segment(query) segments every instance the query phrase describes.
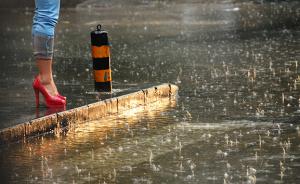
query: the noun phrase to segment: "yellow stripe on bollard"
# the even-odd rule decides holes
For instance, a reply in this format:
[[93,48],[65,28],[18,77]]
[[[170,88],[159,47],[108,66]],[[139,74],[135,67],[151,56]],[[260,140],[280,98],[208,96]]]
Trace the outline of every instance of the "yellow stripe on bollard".
[[110,50],[109,46],[105,45],[101,46],[92,46],[92,57],[95,58],[103,58],[110,57]]
[[107,82],[111,81],[111,70],[109,69],[105,69],[107,70],[94,70],[94,74],[95,82]]

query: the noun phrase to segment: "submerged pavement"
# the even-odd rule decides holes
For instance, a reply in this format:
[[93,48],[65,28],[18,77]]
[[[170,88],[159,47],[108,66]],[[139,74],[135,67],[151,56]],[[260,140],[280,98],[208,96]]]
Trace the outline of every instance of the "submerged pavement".
[[[282,115],[291,116],[297,116],[299,94],[297,88],[299,52],[299,2],[295,1],[280,2],[266,1],[262,3],[255,1],[167,1],[96,1],[90,0],[80,4],[75,8],[62,9],[55,40],[54,75],[59,91],[68,97],[67,109],[76,107],[150,86],[165,82],[175,83],[179,85],[184,106],[197,117],[204,120],[230,118],[255,118],[262,113],[267,117],[274,117]],[[32,55],[31,36],[31,26],[33,11],[30,7],[22,9],[1,9],[0,41],[1,45],[0,56],[1,65],[0,94],[0,128],[6,128],[47,114],[56,113],[43,108],[35,109],[34,96],[31,84],[34,76],[37,72]],[[95,93],[93,88],[92,61],[90,54],[90,39],[89,34],[100,22],[109,33],[112,45],[113,95]],[[190,103],[189,98],[195,98],[194,103]]]
[[[147,85],[165,82],[174,83],[180,87],[178,101],[156,104],[120,114],[66,127],[63,132],[45,134],[13,144],[1,145],[0,152],[0,177],[3,182],[32,183],[195,183],[298,183],[300,170],[299,91],[300,85],[299,52],[300,51],[299,1],[249,0],[215,0],[155,1],[137,0],[121,1],[90,0],[78,5],[76,9],[64,9],[58,27],[55,58],[55,78],[62,93],[70,97],[68,108],[105,98],[106,96],[93,93],[89,39],[89,33],[100,21],[111,36],[112,48],[113,74],[115,95]],[[0,91],[1,95],[1,126],[17,123],[18,117],[20,121],[35,116],[34,97],[30,84],[36,71],[31,55],[30,34],[31,9],[1,11],[0,43],[4,43],[0,49],[1,65]],[[95,115],[100,111],[94,109]]]

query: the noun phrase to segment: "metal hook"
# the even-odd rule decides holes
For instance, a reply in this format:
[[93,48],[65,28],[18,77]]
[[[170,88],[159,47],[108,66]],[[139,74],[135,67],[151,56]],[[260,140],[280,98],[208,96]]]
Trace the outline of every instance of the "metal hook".
[[101,31],[101,24],[98,24],[97,27],[97,31]]

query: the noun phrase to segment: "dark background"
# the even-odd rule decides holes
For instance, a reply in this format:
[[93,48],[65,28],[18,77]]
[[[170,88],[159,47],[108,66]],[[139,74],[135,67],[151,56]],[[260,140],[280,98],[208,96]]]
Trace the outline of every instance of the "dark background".
[[[34,1],[36,0],[0,0],[0,9],[7,8],[25,8],[23,7],[33,8],[34,6]],[[87,1],[85,0],[61,0],[61,7],[67,7],[65,8],[72,7],[76,7],[76,5],[82,2]],[[115,0],[93,0],[96,1],[102,1],[105,3],[112,1],[114,1],[122,3],[128,2],[129,3],[133,1],[136,3],[139,2],[148,3],[146,2],[156,1],[160,1],[158,0],[121,0],[123,1]],[[262,3],[267,2],[284,2],[299,1],[297,0],[244,0],[244,2]],[[205,0],[189,0],[189,2],[203,2],[201,1],[208,2]],[[212,0],[209,2],[220,2],[220,0]],[[180,2],[180,0],[169,0],[170,2],[172,1],[176,1]],[[234,4],[234,0],[232,1]]]
[[[34,0],[0,0],[0,8],[22,8],[26,7],[33,8],[34,6]],[[86,0],[61,0],[61,6],[64,7],[75,7],[77,4],[82,2]]]

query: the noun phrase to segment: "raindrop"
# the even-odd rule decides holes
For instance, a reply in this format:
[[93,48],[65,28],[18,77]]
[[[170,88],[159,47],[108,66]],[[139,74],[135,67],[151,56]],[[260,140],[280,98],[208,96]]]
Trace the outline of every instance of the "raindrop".
[[121,146],[119,146],[118,149],[119,152],[122,152],[123,151],[123,147]]
[[224,137],[226,141],[227,146],[229,143],[229,137],[226,133]]
[[149,158],[149,162],[150,166],[152,165],[153,155],[152,150],[150,150]]

